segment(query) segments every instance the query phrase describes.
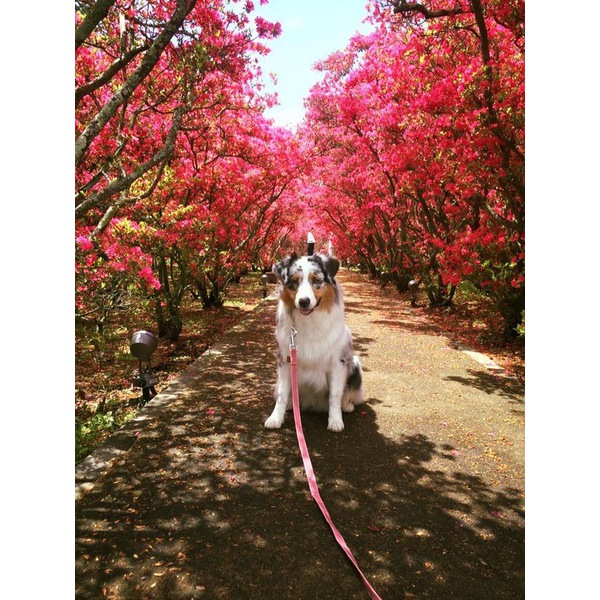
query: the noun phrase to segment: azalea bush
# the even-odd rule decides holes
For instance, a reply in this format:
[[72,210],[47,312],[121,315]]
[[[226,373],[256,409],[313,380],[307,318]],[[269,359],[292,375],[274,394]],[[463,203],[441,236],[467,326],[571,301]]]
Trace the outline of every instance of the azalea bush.
[[524,93],[523,2],[507,2],[432,2],[423,4],[383,1],[372,4],[372,19],[377,28],[371,35],[356,35],[346,49],[333,54],[319,65],[324,79],[310,91],[308,120],[301,134],[312,148],[314,165],[312,180],[314,214],[335,232],[338,248],[373,275],[392,281],[401,291],[410,279],[418,279],[426,289],[432,307],[451,304],[458,284],[467,279],[495,299],[511,332],[519,322],[524,300]]
[[[216,0],[209,2],[170,0],[144,5],[120,0],[98,2],[91,8],[84,2],[76,4],[76,229],[77,315],[101,323],[113,304],[108,299],[130,286],[137,286],[153,302],[159,334],[176,340],[182,329],[180,307],[184,294],[193,293],[206,307],[221,305],[228,282],[247,266],[261,249],[273,244],[286,225],[281,196],[295,176],[295,153],[289,132],[272,127],[261,114],[272,100],[260,94],[256,56],[267,51],[260,41],[278,35],[280,27],[259,17],[252,19],[253,4]],[[275,150],[286,145],[278,158]]]
[[306,121],[294,132],[275,126],[263,113],[276,100],[265,93],[257,57],[268,51],[269,40],[281,34],[281,27],[256,16],[253,1],[163,0],[142,5],[131,0],[100,0],[94,4],[76,2],[76,309],[79,320],[92,321],[101,329],[111,311],[123,305],[124,294],[135,287],[152,306],[159,335],[176,340],[182,330],[181,304],[189,296],[205,308],[220,307],[231,283],[250,269],[265,269],[292,248],[302,251],[308,229],[324,242],[330,241],[345,264],[357,266],[403,293],[411,279],[419,280],[432,306],[448,306],[454,303],[457,287],[465,280],[495,301],[510,333],[519,325],[524,304],[524,5],[520,0],[431,0],[423,4],[391,0],[372,0],[367,4],[373,31],[368,35],[356,35],[349,44],[317,65],[323,79],[309,92]]

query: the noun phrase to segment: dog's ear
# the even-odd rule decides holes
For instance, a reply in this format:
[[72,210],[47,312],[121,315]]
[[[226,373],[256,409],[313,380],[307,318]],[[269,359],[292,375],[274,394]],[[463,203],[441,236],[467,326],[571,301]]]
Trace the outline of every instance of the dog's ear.
[[283,260],[278,263],[274,264],[272,269],[274,273],[278,276],[282,283],[285,283],[287,272],[288,267],[298,258],[297,254],[294,252]]
[[324,266],[329,276],[333,279],[339,270],[340,264],[339,260],[333,256],[325,256],[323,259]]

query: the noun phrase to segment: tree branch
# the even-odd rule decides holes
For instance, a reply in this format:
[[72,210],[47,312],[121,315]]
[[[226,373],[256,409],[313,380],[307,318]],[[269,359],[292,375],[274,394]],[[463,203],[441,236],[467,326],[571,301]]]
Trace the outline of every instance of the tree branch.
[[75,37],[75,49],[81,46],[91,34],[97,26],[107,15],[110,8],[114,5],[116,0],[97,0],[85,17],[84,21],[76,28]]
[[183,113],[183,108],[181,107],[175,110],[173,121],[164,145],[151,159],[140,165],[130,173],[118,179],[114,180],[102,190],[82,201],[75,209],[76,216],[80,216],[86,212],[92,207],[96,206],[109,197],[127,189],[132,185],[132,183],[152,168],[170,157],[174,149],[176,138],[181,124]]
[[101,75],[89,83],[79,86],[75,92],[75,106],[77,106],[84,97],[102,86],[112,79],[114,75],[124,68],[128,64],[140,53],[145,51],[150,47],[148,43],[144,45],[131,49],[127,54],[113,62]]
[[122,207],[126,205],[146,198],[150,196],[158,185],[164,171],[167,162],[166,158],[161,164],[153,182],[148,189],[141,195],[132,197],[125,194],[116,202],[108,208],[89,237],[90,240],[92,241],[103,232]]
[[489,38],[482,5],[480,0],[470,0],[478,27],[480,32],[481,51],[484,64],[487,66],[490,60]]
[[417,2],[408,2],[405,0],[391,0],[390,4],[392,5],[395,14],[405,14],[413,12],[417,12],[423,15],[427,19],[431,19],[460,14],[464,14],[464,11],[462,7],[457,7],[445,9],[434,10],[430,10],[422,4]]
[[177,6],[173,14],[161,33],[154,41],[144,55],[138,68],[116,92],[91,121],[77,139],[75,143],[75,158],[76,164],[80,162],[90,145],[107,123],[116,113],[119,107],[126,102],[138,86],[150,73],[158,61],[162,53],[174,35],[181,27],[186,17],[196,4],[196,0],[177,0]]

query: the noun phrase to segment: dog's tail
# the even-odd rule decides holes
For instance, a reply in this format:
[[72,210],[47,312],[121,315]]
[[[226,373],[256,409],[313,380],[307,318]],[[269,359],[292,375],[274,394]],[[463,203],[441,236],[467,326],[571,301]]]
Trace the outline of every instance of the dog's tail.
[[360,360],[358,356],[354,354],[349,371],[346,386],[347,386],[351,402],[355,405],[360,404],[365,401],[364,400],[362,378],[362,368]]

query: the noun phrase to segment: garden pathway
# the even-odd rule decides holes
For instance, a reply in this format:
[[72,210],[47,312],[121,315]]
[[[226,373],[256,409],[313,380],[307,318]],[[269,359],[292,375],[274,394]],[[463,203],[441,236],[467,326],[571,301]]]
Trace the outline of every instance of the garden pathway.
[[[111,442],[80,464],[76,474],[76,598],[81,599],[232,599],[348,600],[368,598],[358,575],[336,544],[308,490],[290,414],[281,430],[265,430],[262,424],[272,409],[272,391],[275,379],[274,330],[275,302],[271,297],[156,397]],[[392,300],[360,275],[342,269],[337,278],[345,290],[348,322],[364,366],[365,404],[344,418],[346,429],[338,434],[326,430],[326,415],[303,414],[305,434],[324,501],[366,576],[383,599],[517,600],[524,597],[524,394],[522,385],[481,356],[462,351],[400,297]]]

